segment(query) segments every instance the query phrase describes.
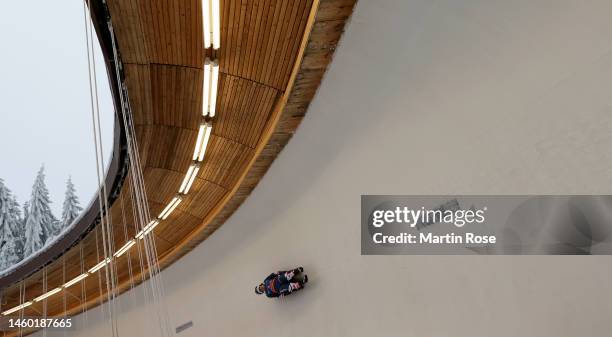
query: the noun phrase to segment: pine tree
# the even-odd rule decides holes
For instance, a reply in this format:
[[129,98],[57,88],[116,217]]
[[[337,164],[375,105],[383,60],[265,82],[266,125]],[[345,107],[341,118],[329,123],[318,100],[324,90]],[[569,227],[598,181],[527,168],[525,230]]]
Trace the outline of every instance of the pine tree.
[[4,184],[4,180],[0,179],[0,243],[2,239],[3,240],[6,235],[12,233],[10,226],[10,220],[9,207],[11,203],[11,199],[10,192]]
[[39,171],[36,178],[29,203],[29,208],[25,228],[24,258],[39,250],[51,236],[56,235],[59,230],[57,227],[57,221],[51,211],[49,194],[44,181],[44,165]]
[[13,195],[10,202],[9,207],[9,212],[16,221],[13,222],[13,226],[11,229],[13,233],[14,236],[18,237],[20,233],[23,233],[23,220],[21,216],[21,209],[18,202],[17,201],[16,197]]
[[15,245],[16,255],[20,261],[23,257],[23,249],[25,238],[25,225],[21,216],[21,210],[15,196],[13,196],[9,211],[15,220],[12,230],[13,237],[15,241]]
[[30,205],[29,201],[26,201],[23,206],[23,212],[22,223],[22,227],[24,230],[25,233],[25,225],[29,216],[29,213]]
[[9,238],[2,242],[0,250],[0,271],[4,270],[16,264],[21,260],[18,254],[16,245],[16,241]]
[[63,204],[63,208],[61,224],[61,228],[62,230],[69,227],[72,223],[78,216],[82,210],[80,206],[79,200],[76,194],[76,190],[69,176],[66,186],[65,199]]
[[25,241],[25,231],[26,225],[29,215],[30,204],[29,201],[26,201],[23,206],[23,216],[21,220],[21,228],[20,226],[21,233],[17,236],[20,240],[20,248],[18,248],[18,252],[21,259],[25,258],[24,253]]
[[16,243],[16,239],[13,232],[20,227],[20,220],[18,210],[18,205],[10,190],[5,186],[3,180],[0,178],[0,270],[3,270],[18,262],[20,259],[17,249]]

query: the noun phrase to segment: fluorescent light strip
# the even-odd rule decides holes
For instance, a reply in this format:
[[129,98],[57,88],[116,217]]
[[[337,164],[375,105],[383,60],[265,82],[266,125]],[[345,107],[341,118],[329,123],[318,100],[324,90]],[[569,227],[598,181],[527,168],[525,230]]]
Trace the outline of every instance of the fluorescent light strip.
[[114,254],[115,257],[119,257],[129,250],[135,243],[135,240],[133,239],[129,241],[116,252]]
[[184,191],[186,188],[189,181],[190,180],[194,170],[196,169],[196,166],[192,164],[189,168],[187,172],[179,189],[179,193],[184,193]]
[[219,0],[210,0],[212,9],[212,43],[213,49],[220,49],[220,7]]
[[202,123],[200,126],[197,137],[196,142],[196,144],[193,156],[193,160],[197,160],[198,156],[199,156],[200,148],[201,147],[203,138],[207,127],[207,123]]
[[206,126],[204,133],[204,136],[201,143],[197,160],[199,162],[203,161],[207,146],[209,142],[212,129],[212,125],[209,123],[207,123]]
[[34,302],[39,302],[61,291],[62,289],[59,287],[58,287],[34,299]]
[[158,218],[163,219],[165,219],[166,218],[169,211],[173,206],[177,199],[177,197],[174,197],[170,202],[163,210],[159,215]]
[[24,303],[18,306],[12,308],[1,313],[4,315],[7,315],[20,310],[31,305],[32,303],[32,301],[31,301]]
[[217,62],[215,61],[212,65],[212,71],[211,82],[209,105],[209,110],[208,114],[211,118],[215,116],[217,96],[218,85],[219,71],[219,66]]
[[153,220],[139,232],[136,236],[137,239],[141,239],[147,234],[156,226],[160,223],[159,222],[158,220]]
[[193,171],[192,175],[187,184],[183,193],[186,194],[188,193],[195,179],[196,178],[200,168],[199,166],[195,166],[195,168]]
[[206,58],[204,65],[204,70],[203,93],[203,99],[202,112],[203,116],[207,116],[208,114],[210,103],[210,90],[212,70],[213,65],[210,59]]
[[202,0],[203,17],[204,39],[204,45],[205,49],[210,48],[212,44],[213,49],[219,49],[220,45],[220,7],[219,0]]
[[91,273],[93,273],[97,271],[103,267],[110,262],[111,258],[106,258],[90,269],[89,270],[88,272]]
[[187,194],[199,170],[199,166],[195,164],[192,164],[189,168],[180,187],[179,192],[183,194]]
[[165,220],[175,209],[182,200],[181,198],[177,196],[172,199],[172,200],[160,214],[159,217],[161,220]]
[[211,44],[212,35],[211,32],[211,23],[210,19],[211,15],[211,5],[210,0],[203,0],[202,3],[203,17],[204,39],[204,48],[206,49],[210,48]]
[[182,199],[181,198],[177,198],[177,201],[175,203],[170,209],[166,215],[163,219],[166,219],[169,215],[169,214],[173,212],[176,208],[182,201]]
[[158,221],[157,221],[153,223],[146,228],[145,229],[143,235],[143,237],[151,232],[159,223]]
[[85,273],[78,276],[64,284],[63,288],[67,288],[73,285],[89,276],[89,274]]
[[208,58],[205,59],[204,66],[203,98],[202,111],[203,116],[215,117],[217,95],[218,90],[219,72],[219,66],[217,61],[212,61]]

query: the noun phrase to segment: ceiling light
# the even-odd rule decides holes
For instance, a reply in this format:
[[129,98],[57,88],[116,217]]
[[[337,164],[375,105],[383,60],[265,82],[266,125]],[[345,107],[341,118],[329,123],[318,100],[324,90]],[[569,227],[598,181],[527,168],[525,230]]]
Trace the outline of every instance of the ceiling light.
[[211,5],[209,0],[202,0],[203,19],[204,41],[204,48],[206,49],[210,48],[210,47],[212,43],[211,24],[210,16],[211,16]]
[[61,291],[61,288],[58,287],[40,296],[35,298],[34,301],[37,302],[41,301],[48,297]]
[[219,0],[211,0],[212,14],[212,43],[213,49],[220,49],[220,7]]
[[202,145],[202,141],[207,127],[207,123],[202,123],[199,128],[198,135],[197,134],[196,144],[193,156],[193,160],[197,160]]
[[206,49],[211,47],[212,44],[213,49],[219,49],[220,45],[220,9],[219,0],[203,0],[202,4],[203,14],[204,42],[204,46]]
[[135,241],[134,240],[130,240],[116,252],[114,254],[115,257],[119,257],[129,250],[135,243]]
[[30,301],[25,303],[24,303],[18,306],[12,308],[1,313],[4,315],[7,315],[22,309],[31,305],[33,303]]
[[181,202],[182,200],[179,196],[175,196],[172,200],[160,214],[159,217],[161,220],[165,220],[176,208]]
[[212,125],[209,123],[203,123],[200,127],[200,131],[202,132],[202,136],[196,145],[196,148],[194,152],[194,157],[193,159],[199,162],[203,161],[204,157],[210,138],[212,129]]
[[88,272],[91,273],[93,273],[97,271],[103,267],[110,262],[111,258],[109,257],[100,262],[96,265],[90,269],[89,270]]
[[144,230],[143,235],[143,236],[149,234],[159,223],[160,222],[155,222],[153,223]]
[[147,234],[160,223],[159,222],[158,220],[153,220],[139,232],[136,236],[137,239],[141,239]]
[[217,94],[218,89],[219,71],[219,66],[217,61],[211,61],[210,59],[206,58],[204,65],[203,99],[203,103],[202,110],[203,116],[215,117]]
[[213,117],[215,116],[217,96],[218,87],[219,73],[219,64],[215,61],[212,65],[212,72],[210,84],[209,109],[208,116]]
[[85,273],[78,276],[64,284],[63,288],[67,288],[75,284],[80,281],[89,276],[89,274]]
[[179,192],[179,193],[183,194],[187,194],[189,191],[199,171],[199,165],[195,164],[192,164],[189,168],[180,187]]

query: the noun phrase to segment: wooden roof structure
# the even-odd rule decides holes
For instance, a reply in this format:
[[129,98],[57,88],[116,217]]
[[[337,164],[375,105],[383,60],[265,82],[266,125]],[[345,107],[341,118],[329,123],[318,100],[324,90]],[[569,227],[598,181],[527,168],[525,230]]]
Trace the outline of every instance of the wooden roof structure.
[[[249,195],[300,124],[327,68],[356,0],[221,0],[221,46],[216,55],[208,55],[203,47],[201,0],[106,0],[120,52],[132,110],[151,214],[157,215],[176,194],[191,162],[202,110],[203,59],[209,56],[219,59],[220,73],[216,115],[205,159],[189,194],[167,220],[161,222],[154,231],[160,264],[164,268],[191,250],[222,225]],[[46,273],[46,290],[58,287],[102,260],[99,247],[100,228],[95,228],[79,242],[41,270],[4,289],[1,306],[3,310],[19,304],[20,293],[27,300],[42,295]],[[55,295],[47,299],[48,316],[70,315],[99,304],[101,296],[98,277],[93,275],[83,281],[84,289],[77,285],[66,290],[67,296]],[[126,179],[111,208],[110,216],[114,231],[115,247],[121,247],[135,232],[129,179]],[[140,275],[138,259],[133,253],[129,264],[127,254],[115,260],[120,292],[130,288],[129,274]],[[43,303],[36,303],[25,309],[25,315],[40,315]]]

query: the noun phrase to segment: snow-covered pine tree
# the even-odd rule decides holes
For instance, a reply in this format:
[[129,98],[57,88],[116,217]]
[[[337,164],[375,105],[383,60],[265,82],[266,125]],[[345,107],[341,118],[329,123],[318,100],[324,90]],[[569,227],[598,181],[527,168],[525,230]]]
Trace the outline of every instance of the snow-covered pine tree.
[[29,212],[30,206],[29,201],[25,201],[23,207],[23,215],[21,221],[21,235],[17,236],[19,237],[21,242],[20,246],[20,250],[18,250],[19,254],[22,259],[26,256],[24,256],[25,238],[25,233],[26,223],[29,216]]
[[51,211],[49,193],[44,181],[45,176],[44,171],[44,166],[42,166],[37,175],[33,188],[29,204],[27,219],[25,223],[25,232],[24,257],[28,256],[42,248],[47,239],[59,232],[59,228],[57,228],[57,221]]
[[21,260],[18,255],[16,244],[15,240],[8,239],[2,243],[0,250],[0,272],[16,264]]
[[11,266],[19,261],[20,257],[18,252],[16,239],[13,232],[20,227],[19,207],[14,197],[9,189],[4,184],[3,180],[0,178],[0,270],[3,270]]
[[21,208],[15,196],[13,194],[9,207],[9,211],[13,218],[16,219],[12,227],[13,235],[17,237],[24,232],[23,220],[21,216]]
[[78,216],[82,210],[79,201],[74,185],[69,177],[66,184],[66,188],[65,197],[63,205],[62,219],[61,230],[69,227],[72,223]]
[[0,179],[0,244],[2,243],[2,239],[8,234],[12,234],[11,228],[9,223],[10,219],[9,208],[11,201],[10,191],[8,189],[4,184],[3,179]]
[[23,206],[23,219],[22,217],[23,226],[25,229],[25,224],[27,220],[29,214],[29,210],[30,206],[29,201],[26,201]]
[[25,228],[23,220],[21,216],[21,209],[19,204],[15,196],[13,194],[12,203],[10,207],[10,212],[12,216],[17,221],[14,221],[14,227],[12,228],[13,236],[15,241],[15,245],[16,253],[20,261],[23,257],[23,249],[25,238]]

